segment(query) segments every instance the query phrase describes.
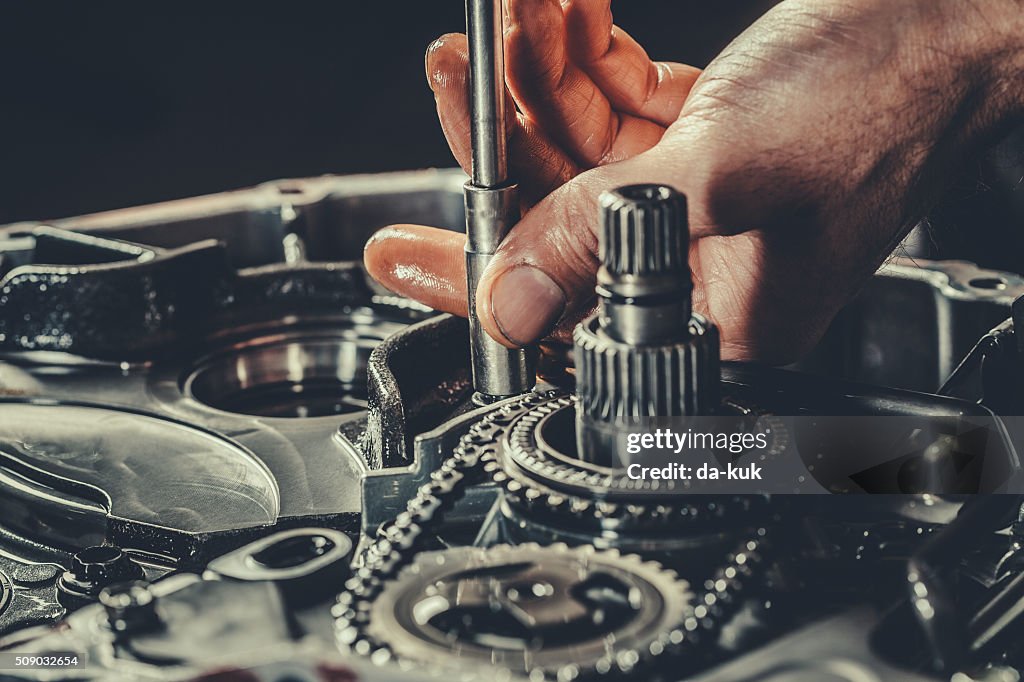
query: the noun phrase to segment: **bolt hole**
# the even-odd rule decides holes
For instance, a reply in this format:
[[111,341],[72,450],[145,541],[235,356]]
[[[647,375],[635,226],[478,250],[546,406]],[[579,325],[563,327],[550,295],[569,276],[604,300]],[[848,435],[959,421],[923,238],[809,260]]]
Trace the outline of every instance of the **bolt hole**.
[[331,551],[336,545],[330,539],[320,535],[301,535],[283,539],[252,555],[252,559],[258,564],[270,569],[285,569],[302,565]]
[[99,564],[108,563],[116,560],[122,556],[122,552],[118,547],[106,545],[89,547],[80,551],[77,556],[83,563],[90,564]]
[[996,291],[1001,291],[1007,289],[1007,283],[1005,279],[998,277],[985,277],[969,280],[969,286],[978,289]]

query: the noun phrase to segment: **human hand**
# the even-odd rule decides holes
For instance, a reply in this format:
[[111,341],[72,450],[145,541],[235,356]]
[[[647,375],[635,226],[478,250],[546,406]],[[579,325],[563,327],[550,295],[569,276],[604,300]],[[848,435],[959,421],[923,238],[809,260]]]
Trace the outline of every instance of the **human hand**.
[[[597,257],[597,198],[602,190],[643,181],[674,185],[689,197],[696,308],[717,322],[723,335],[723,357],[785,362],[812,345],[834,315],[922,215],[947,175],[989,136],[1021,113],[1020,97],[1011,86],[1022,72],[1020,7],[1016,0],[786,0],[739,37],[703,72],[679,64],[653,64],[640,47],[612,23],[608,0],[507,0],[506,55],[508,89],[520,111],[508,119],[511,175],[520,182],[529,211],[505,240],[479,284],[480,321],[491,335],[510,346],[530,343],[550,333],[563,337],[592,308]],[[466,315],[463,235],[419,226],[392,226],[381,231],[366,247],[366,268],[386,286],[442,310]],[[432,45],[426,64],[445,134],[459,163],[469,168],[466,38],[451,34]]]

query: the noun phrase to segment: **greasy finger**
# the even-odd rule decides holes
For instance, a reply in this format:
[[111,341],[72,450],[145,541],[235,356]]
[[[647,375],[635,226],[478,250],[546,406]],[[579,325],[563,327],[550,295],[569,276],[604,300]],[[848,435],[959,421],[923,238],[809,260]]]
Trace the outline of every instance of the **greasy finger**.
[[380,230],[365,244],[364,263],[369,274],[382,285],[392,291],[416,300],[437,310],[467,316],[467,304],[464,235],[446,230],[415,225],[393,225]]

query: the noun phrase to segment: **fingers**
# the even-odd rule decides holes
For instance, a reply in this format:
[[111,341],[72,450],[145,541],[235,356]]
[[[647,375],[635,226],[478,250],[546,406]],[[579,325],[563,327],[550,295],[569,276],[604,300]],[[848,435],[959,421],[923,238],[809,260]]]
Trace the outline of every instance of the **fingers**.
[[563,328],[592,307],[596,271],[598,267],[596,221],[599,209],[598,198],[602,190],[628,183],[631,161],[588,171],[553,193],[529,212],[506,238],[481,278],[477,293],[477,312],[483,326],[492,337],[509,347],[524,346],[544,338],[562,323]]
[[[667,125],[674,121],[700,71],[683,65],[651,62],[641,47],[612,23],[609,0],[568,0],[564,6],[556,0],[513,0],[507,3],[510,24],[506,33],[506,56],[509,84],[516,97],[508,93],[506,131],[509,138],[510,170],[520,183],[528,206],[587,168],[631,157],[657,145]],[[471,161],[468,89],[468,50],[464,34],[448,34],[429,46],[426,63],[428,81],[434,92],[444,133],[460,165],[469,173]],[[515,112],[517,102],[523,113]]]
[[414,225],[396,225],[380,229],[367,243],[364,250],[364,263],[369,274],[377,281],[390,290],[409,297],[438,310],[463,316],[467,316],[467,304],[464,235],[446,230]]
[[[394,292],[411,298],[436,309],[466,317],[467,305],[464,236],[450,231],[415,225],[394,225],[379,230],[365,246],[364,263],[369,274],[382,285]],[[588,285],[590,292],[569,298],[564,306],[561,298],[562,284],[556,285],[555,301],[548,298],[551,290],[543,278],[529,269],[513,264],[514,274],[503,282],[503,286],[511,283],[517,294],[511,311],[504,311],[504,315],[522,315],[522,305],[530,309],[524,324],[533,324],[536,329],[550,329],[554,338],[570,344],[574,326],[593,311],[593,284]],[[531,319],[537,310],[545,311],[549,321],[538,324]],[[508,326],[515,334],[521,325],[517,322]],[[536,331],[537,339],[547,335],[544,331]],[[506,344],[515,345],[505,337],[498,336]],[[488,328],[490,334],[494,326],[493,322]],[[565,315],[558,314],[564,307]]]
[[587,74],[570,60],[566,20],[559,0],[510,0],[507,4],[509,16],[505,39],[507,78],[511,92],[524,115],[545,131],[581,167],[591,167],[638,154],[652,147],[661,139],[664,128],[654,122],[614,110],[608,98]]
[[582,69],[607,98],[612,107],[621,112],[634,115],[666,127],[676,120],[693,85],[701,73],[700,69],[682,64],[651,61],[644,49],[622,29],[614,25],[610,5],[612,0],[568,0],[564,5],[569,54],[574,63]]
[[[655,153],[588,171],[561,187],[530,210],[505,239],[482,277],[477,292],[477,313],[486,332],[508,347],[529,345],[553,333],[564,341],[574,325],[593,310],[595,277],[598,266],[597,220],[600,194],[607,189],[635,182],[639,176],[658,180],[656,169],[664,163]],[[437,309],[466,316],[465,235],[435,228],[398,224],[378,231],[365,247],[364,261],[369,274],[387,288]]]
[[[467,173],[471,173],[470,109],[468,83],[468,49],[466,36],[462,34],[447,34],[436,41],[427,49],[426,64],[428,82],[435,96],[439,117],[446,139],[459,164]],[[518,115],[510,94],[506,90],[506,133],[509,139],[509,162],[511,175],[519,182],[523,198],[531,205],[578,174],[579,170],[575,163],[545,136],[533,123]]]
[[471,163],[470,127],[468,95],[468,52],[466,35],[460,34],[447,34],[434,41],[427,49],[425,63],[428,84],[434,94],[439,119],[450,148],[460,166],[469,174]]
[[[592,307],[597,242],[592,219],[597,209],[596,198],[590,196],[589,188],[574,182],[559,190],[532,210],[507,237],[481,281],[477,296],[481,320],[488,333],[509,347],[526,345],[547,336],[563,318],[571,325]],[[368,274],[388,289],[439,310],[467,316],[467,304],[464,235],[440,229],[414,225],[394,225],[379,230],[365,246],[364,261]]]
[[[581,171],[578,165],[544,135],[536,125],[521,115],[516,114],[517,123],[509,145],[509,166],[511,177],[520,185],[520,194],[528,208],[578,175]],[[511,102],[508,108],[513,109]]]

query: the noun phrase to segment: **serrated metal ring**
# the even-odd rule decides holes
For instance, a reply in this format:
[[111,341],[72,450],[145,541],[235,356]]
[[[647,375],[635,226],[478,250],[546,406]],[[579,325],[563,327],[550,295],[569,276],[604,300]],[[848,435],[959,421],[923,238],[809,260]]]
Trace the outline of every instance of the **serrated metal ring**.
[[[677,651],[700,636],[703,624],[695,614],[696,599],[688,584],[655,562],[644,562],[637,557],[588,547],[571,549],[565,545],[516,545],[485,548],[460,548],[422,554],[387,585],[370,610],[366,631],[372,638],[386,643],[394,659],[431,666],[495,664],[514,672],[549,679],[572,679],[597,673],[636,673],[662,655]],[[619,605],[617,619],[586,610],[600,608],[584,590],[591,584],[624,592],[629,602]],[[445,627],[453,613],[459,618],[481,617],[484,626],[493,626],[494,632],[454,633]],[[535,625],[526,641],[516,639],[517,616],[521,615]],[[543,631],[540,620],[547,620],[548,641],[535,634]]]

